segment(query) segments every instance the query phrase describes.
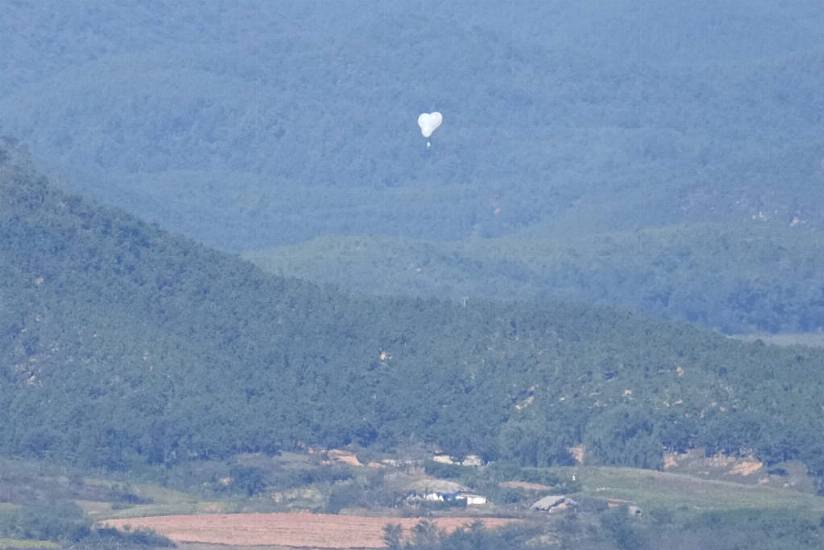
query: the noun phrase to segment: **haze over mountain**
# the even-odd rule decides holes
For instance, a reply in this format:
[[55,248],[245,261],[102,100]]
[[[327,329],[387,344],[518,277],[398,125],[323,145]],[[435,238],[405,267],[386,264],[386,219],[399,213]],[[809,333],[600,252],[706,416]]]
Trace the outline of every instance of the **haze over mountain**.
[[540,239],[511,237],[445,242],[424,241],[391,237],[327,236],[296,245],[247,252],[244,256],[269,271],[338,285],[368,294],[448,297],[454,300],[551,300],[555,298],[598,304],[616,304],[637,308],[659,316],[696,322],[730,333],[794,331],[818,332],[824,322],[824,290],[820,275],[824,269],[824,240],[819,232],[804,229],[703,224],[694,224],[557,239]]
[[[498,247],[514,248],[509,259],[517,264],[523,238],[562,243],[574,237],[607,243],[608,233],[621,232],[606,253],[616,260],[592,271],[593,257],[577,261],[575,279],[540,274],[524,293],[509,277],[515,296],[552,296],[628,305],[658,315],[700,322],[732,333],[753,330],[816,330],[824,325],[819,307],[821,287],[803,276],[788,275],[779,293],[768,280],[788,247],[792,265],[816,262],[819,252],[792,246],[793,241],[820,242],[824,210],[824,99],[824,12],[817,1],[617,2],[274,2],[229,4],[184,2],[12,3],[0,12],[0,130],[27,142],[37,160],[64,185],[226,251],[265,250],[318,237],[375,236],[433,241],[507,236]],[[625,243],[639,229],[666,251],[679,246],[707,259],[679,266],[679,280],[700,282],[662,290],[644,286],[659,271],[651,256],[637,258]],[[723,231],[735,256],[756,267],[743,276],[703,252],[707,234]],[[442,110],[446,120],[427,151],[414,123],[418,112]],[[496,274],[472,272],[465,296],[506,297],[487,281]],[[345,245],[322,249],[329,273],[345,272]],[[752,230],[776,253],[754,257],[744,252]],[[705,274],[719,270],[723,291],[708,299],[701,290],[718,283]],[[438,297],[454,295],[437,280],[422,285]],[[468,244],[481,263],[495,262],[498,255]],[[296,274],[330,280],[327,274],[297,268]],[[366,287],[384,287],[372,274]],[[275,266],[289,274],[292,261]],[[319,253],[311,243],[302,256]],[[623,278],[643,283],[621,286]],[[330,282],[347,284],[346,274]]]

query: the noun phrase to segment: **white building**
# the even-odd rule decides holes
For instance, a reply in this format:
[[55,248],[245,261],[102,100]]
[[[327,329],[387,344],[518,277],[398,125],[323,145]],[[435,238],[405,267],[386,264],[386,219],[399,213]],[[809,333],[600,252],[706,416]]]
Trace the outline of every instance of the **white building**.
[[460,500],[465,500],[467,506],[474,506],[485,505],[488,501],[487,497],[482,495],[472,494],[462,494],[457,497]]

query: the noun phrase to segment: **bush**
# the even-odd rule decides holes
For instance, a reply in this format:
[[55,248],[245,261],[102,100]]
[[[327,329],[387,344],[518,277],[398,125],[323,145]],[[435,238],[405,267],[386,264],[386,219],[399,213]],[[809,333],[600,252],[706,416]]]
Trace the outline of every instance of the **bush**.
[[235,466],[230,470],[229,475],[232,480],[231,487],[238,491],[245,493],[249,497],[253,496],[261,492],[266,486],[266,484],[263,473],[260,469],[246,466]]
[[424,465],[425,473],[431,476],[442,479],[460,479],[466,472],[466,468],[462,466],[450,464],[439,463],[432,460],[427,460]]
[[80,507],[70,501],[59,501],[55,503],[22,506],[16,513],[12,525],[12,534],[24,538],[61,541],[78,541],[87,537],[91,531],[91,522]]
[[344,508],[360,505],[363,492],[359,487],[352,483],[340,483],[333,486],[327,501],[326,510],[327,513],[337,514]]

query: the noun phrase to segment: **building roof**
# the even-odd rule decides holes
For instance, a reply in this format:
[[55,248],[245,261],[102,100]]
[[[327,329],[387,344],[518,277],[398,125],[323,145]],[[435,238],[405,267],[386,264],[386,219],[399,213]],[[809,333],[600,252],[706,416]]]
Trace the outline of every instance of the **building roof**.
[[544,497],[532,504],[530,508],[534,510],[548,510],[563,503],[567,498],[563,495],[549,495]]
[[453,481],[437,479],[420,479],[407,485],[407,490],[412,490],[421,493],[437,492],[442,493],[453,493],[464,492],[468,490],[465,486]]

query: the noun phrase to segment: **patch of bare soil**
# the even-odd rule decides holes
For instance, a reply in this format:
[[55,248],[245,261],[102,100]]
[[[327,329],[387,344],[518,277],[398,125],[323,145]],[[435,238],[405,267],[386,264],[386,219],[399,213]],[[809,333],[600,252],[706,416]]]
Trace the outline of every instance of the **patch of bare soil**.
[[747,477],[762,473],[764,469],[764,464],[752,456],[733,456],[720,453],[710,456],[705,456],[702,449],[693,449],[685,453],[668,453],[664,455],[663,466],[664,470],[671,471],[684,471],[690,473],[694,471],[703,475],[721,478],[726,477]]

